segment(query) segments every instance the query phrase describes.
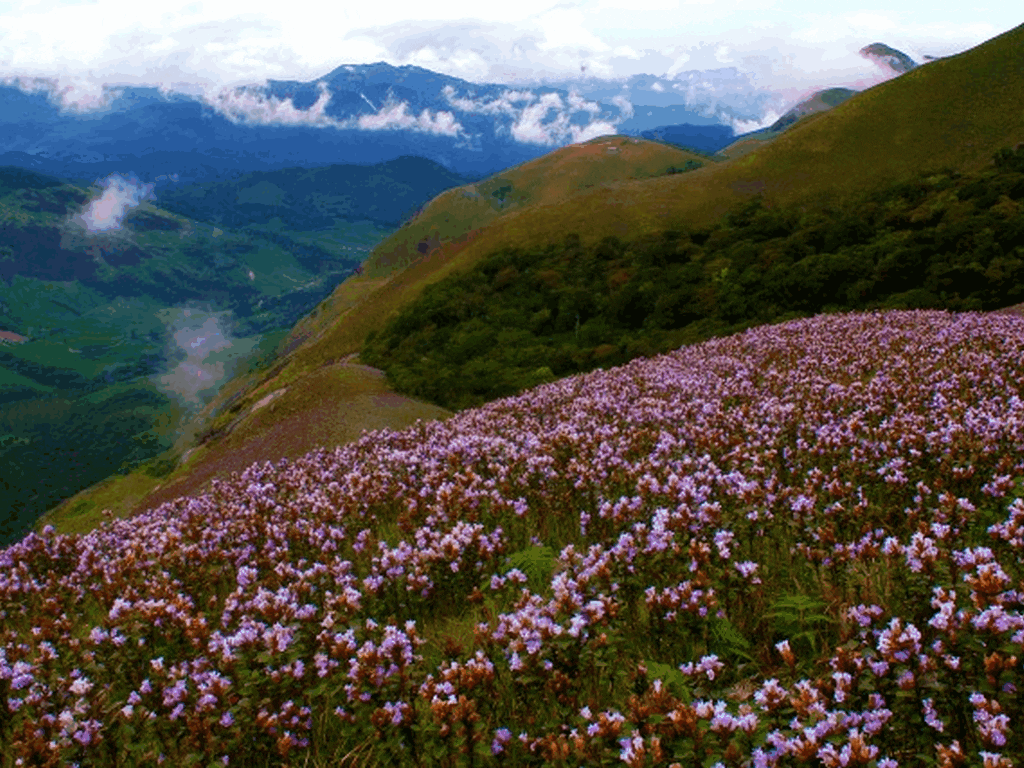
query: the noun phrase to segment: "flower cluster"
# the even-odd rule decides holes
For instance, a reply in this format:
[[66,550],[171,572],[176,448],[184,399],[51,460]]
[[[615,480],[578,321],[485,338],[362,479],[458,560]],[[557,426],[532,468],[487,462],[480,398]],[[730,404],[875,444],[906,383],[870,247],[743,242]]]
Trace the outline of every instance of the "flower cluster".
[[770,326],[540,387],[439,422],[364,434],[356,443],[246,469],[196,498],[184,498],[78,537],[43,530],[0,552],[0,745],[22,764],[126,765],[266,761],[329,764],[333,754],[396,764],[576,764],[781,766],[808,761],[827,766],[913,766],[924,753],[938,765],[1009,765],[1024,762],[1024,699],[1024,320],[1007,315],[892,312],[825,316]]

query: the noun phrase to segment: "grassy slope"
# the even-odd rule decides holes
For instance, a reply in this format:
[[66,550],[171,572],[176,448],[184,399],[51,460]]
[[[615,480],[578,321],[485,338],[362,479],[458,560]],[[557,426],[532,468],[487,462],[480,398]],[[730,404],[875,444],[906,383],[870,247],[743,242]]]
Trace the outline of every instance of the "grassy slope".
[[[589,244],[609,235],[632,238],[645,233],[702,226],[717,219],[739,201],[761,192],[768,203],[794,203],[810,206],[914,175],[928,168],[978,169],[987,165],[996,149],[1024,141],[1024,24],[963,54],[938,61],[871,89],[829,111],[806,118],[771,143],[740,158],[681,174],[655,176],[658,166],[678,165],[694,155],[659,144],[613,136],[568,147],[479,183],[443,193],[416,218],[377,247],[360,275],[348,279],[298,325],[283,349],[288,353],[274,370],[278,386],[299,385],[310,372],[357,352],[368,331],[380,326],[427,285],[501,247],[538,245],[560,240],[567,232],[577,232]],[[236,388],[236,414],[223,413],[213,425],[218,429],[237,428],[266,389],[253,383]],[[490,193],[512,183],[504,207]],[[196,471],[202,460],[196,457],[177,475]],[[211,414],[224,407],[226,393],[208,409]],[[608,141],[620,144],[618,155],[606,151]],[[428,245],[425,257],[416,249],[420,241]],[[203,449],[212,454],[216,439]]]
[[357,364],[340,363],[318,369],[291,386],[283,386],[273,377],[257,389],[257,399],[238,412],[232,428],[219,439],[185,451],[180,469],[165,478],[153,477],[141,471],[110,478],[78,494],[43,516],[36,527],[51,524],[66,533],[89,531],[101,523],[105,509],[119,518],[181,497],[200,494],[214,478],[224,479],[256,462],[300,457],[321,446],[333,446],[357,440],[363,430],[400,429],[421,420],[430,421],[450,417],[451,411],[393,393],[386,384],[382,372]]
[[566,146],[537,159],[506,170],[480,182],[446,191],[433,200],[416,218],[383,242],[364,266],[367,275],[390,275],[395,269],[421,258],[416,246],[422,242],[430,249],[507,218],[525,209],[538,206],[562,206],[570,198],[590,190],[600,195],[610,185],[622,180],[643,180],[662,175],[671,167],[683,165],[687,160],[704,161],[702,156],[670,145],[633,138],[605,136],[583,143]]

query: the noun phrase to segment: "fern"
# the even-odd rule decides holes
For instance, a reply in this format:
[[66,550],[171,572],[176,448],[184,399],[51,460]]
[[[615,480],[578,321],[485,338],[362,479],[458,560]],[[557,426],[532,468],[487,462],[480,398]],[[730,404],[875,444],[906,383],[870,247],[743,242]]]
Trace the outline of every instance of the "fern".
[[[773,621],[776,634],[796,645],[805,643],[813,654],[817,655],[820,632],[833,621],[823,612],[827,605],[817,598],[804,594],[781,595],[774,603],[767,617]],[[794,646],[794,652],[799,649]]]
[[750,644],[746,637],[726,618],[709,618],[710,635],[709,642],[709,649],[713,652],[729,659],[741,659],[747,661],[755,661],[750,653]]
[[552,548],[547,546],[533,546],[513,553],[506,560],[509,569],[517,569],[521,571],[527,576],[529,589],[534,592],[539,592],[549,586],[555,563],[555,554]]

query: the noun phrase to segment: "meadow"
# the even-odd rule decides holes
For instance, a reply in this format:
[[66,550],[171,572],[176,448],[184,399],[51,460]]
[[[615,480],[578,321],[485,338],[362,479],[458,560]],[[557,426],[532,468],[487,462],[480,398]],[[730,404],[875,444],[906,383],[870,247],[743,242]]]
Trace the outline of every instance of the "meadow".
[[823,315],[760,327],[613,368],[580,374],[404,431],[368,431],[356,442],[275,464],[255,464],[199,497],[183,498],[83,535],[60,535],[47,528],[0,552],[0,765],[165,765],[718,766],[1012,766],[1024,760],[1022,709],[1024,494],[1024,318],[1011,314],[893,311]]

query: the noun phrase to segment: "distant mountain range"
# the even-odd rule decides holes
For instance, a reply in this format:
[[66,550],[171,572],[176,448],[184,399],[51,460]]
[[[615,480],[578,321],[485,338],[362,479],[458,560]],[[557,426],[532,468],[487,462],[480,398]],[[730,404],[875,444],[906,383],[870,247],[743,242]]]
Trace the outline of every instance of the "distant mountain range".
[[[477,84],[415,66],[398,67],[382,63],[343,66],[309,82],[272,80],[203,97],[148,87],[111,87],[105,91],[105,107],[88,113],[60,107],[61,95],[46,81],[0,80],[0,123],[0,165],[17,166],[88,183],[114,172],[131,173],[161,189],[190,182],[221,180],[252,172],[347,163],[374,164],[412,155],[428,158],[453,172],[478,178],[538,157],[559,146],[609,134],[643,135],[712,154],[735,139],[731,126],[736,120],[749,121],[777,102],[777,94],[750,92],[749,84],[733,69],[716,72],[711,90],[704,72],[683,72],[670,77],[634,75],[622,83],[592,79],[519,87],[497,84]],[[861,52],[900,73],[914,66],[908,56],[877,42]]]
[[0,164],[15,165],[78,180],[91,180],[115,170],[135,172],[141,180],[168,186],[174,173],[180,182],[218,179],[249,172],[344,163],[377,163],[408,155],[424,156],[458,173],[484,175],[542,155],[555,146],[611,131],[623,115],[618,107],[587,102],[561,89],[542,87],[518,91],[502,85],[480,85],[413,66],[396,67],[381,63],[343,66],[312,82],[268,81],[266,85],[239,87],[210,101],[145,86],[111,90],[107,108],[85,116],[61,111],[45,90],[26,92],[13,84],[0,87]]

